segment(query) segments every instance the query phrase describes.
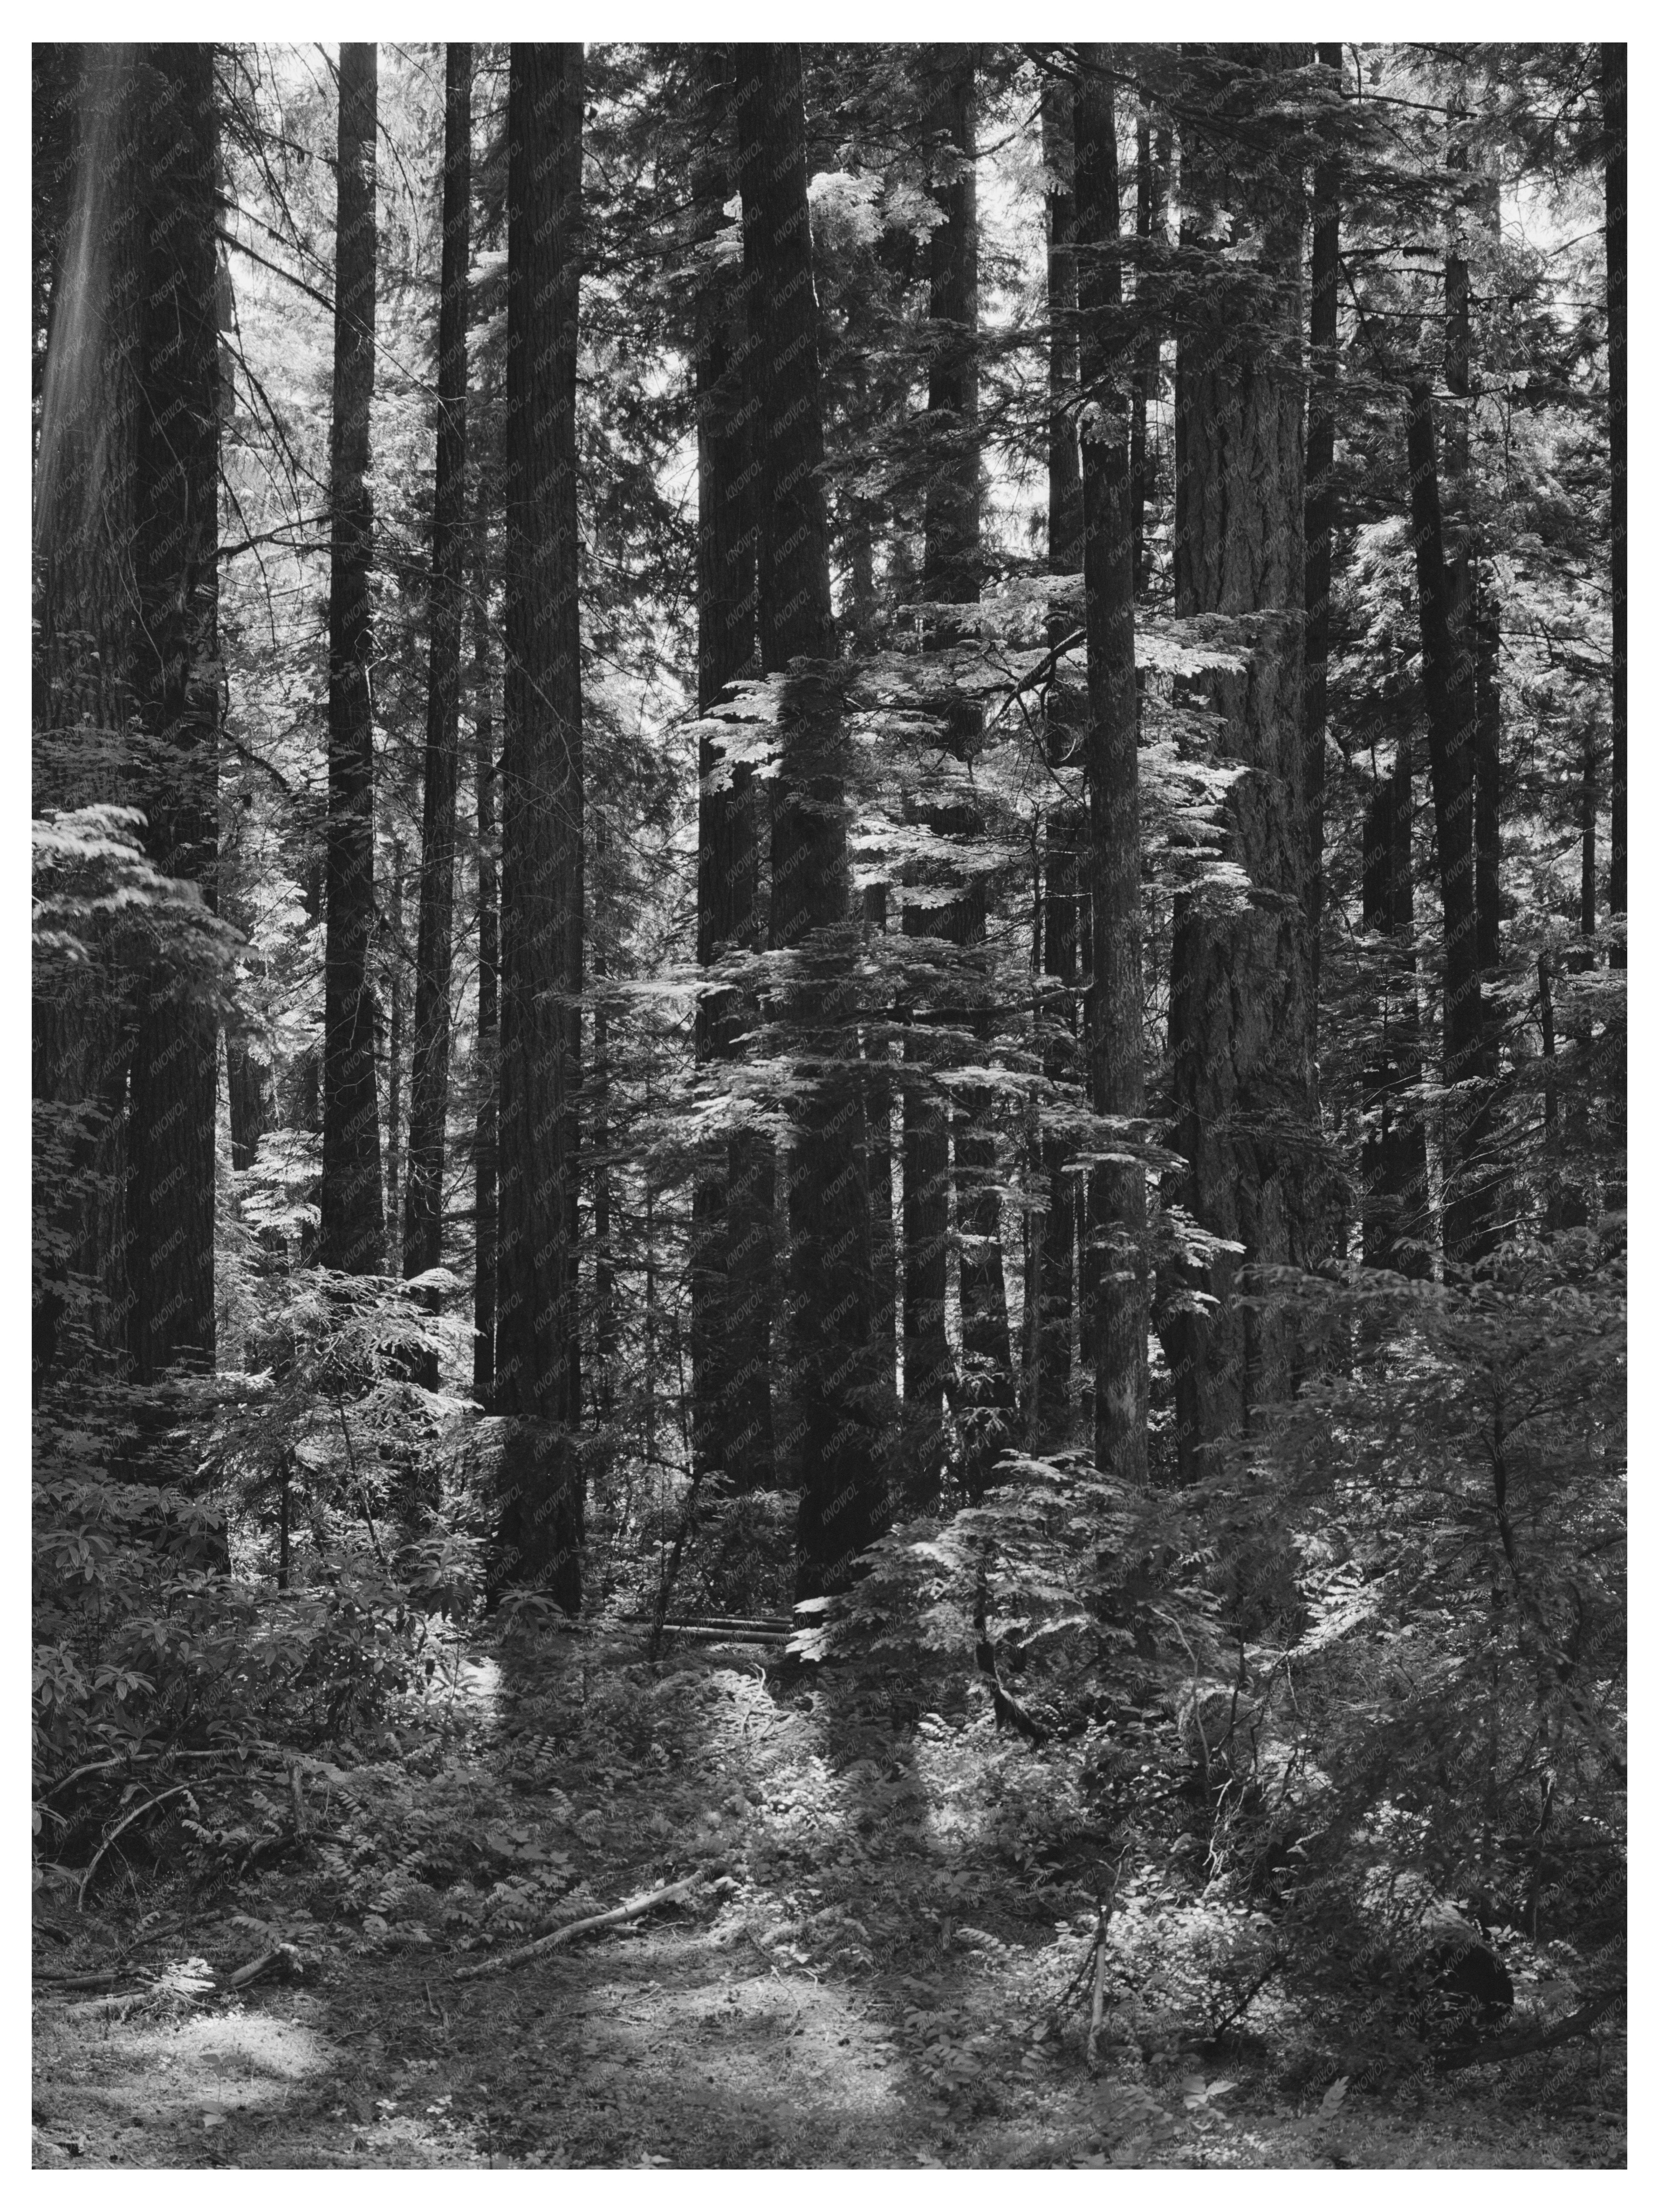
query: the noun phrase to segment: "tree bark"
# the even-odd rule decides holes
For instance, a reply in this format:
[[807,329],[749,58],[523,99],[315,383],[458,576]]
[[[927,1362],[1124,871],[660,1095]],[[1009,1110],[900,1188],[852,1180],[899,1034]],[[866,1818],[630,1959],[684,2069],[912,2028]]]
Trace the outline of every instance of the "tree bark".
[[[1133,1124],[1145,1116],[1141,891],[1130,425],[1113,373],[1121,366],[1121,248],[1111,51],[1081,46],[1075,114],[1080,374],[1085,413],[1082,444],[1084,557],[1089,708],[1086,752],[1094,949],[1090,1031],[1091,1102],[1097,1114]],[[1145,1169],[1136,1162],[1097,1164],[1091,1176],[1090,1242],[1097,1254],[1090,1361],[1094,1375],[1094,1442],[1097,1463],[1114,1480],[1136,1487],[1146,1481],[1148,1270]]]
[[[865,1136],[871,1196],[872,1310],[873,1338],[872,1384],[880,1401],[890,1409],[896,1403],[898,1383],[896,1319],[897,1227],[893,1206],[892,1085],[884,1025],[866,1024],[861,1045],[865,1060]],[[867,940],[883,936],[887,928],[887,885],[872,884],[865,890],[863,908]]]
[[[73,181],[56,264],[34,485],[33,812],[74,808],[126,788],[131,772],[126,724],[134,709],[135,623],[127,562],[137,526],[147,237],[141,211],[146,161],[137,47],[107,44],[89,48],[77,89]],[[33,1177],[37,1227],[33,1243],[33,1379],[36,1404],[52,1389],[80,1389],[121,1346],[119,1285],[111,1280],[119,1236],[121,1149],[130,1029],[118,989],[106,972],[86,962],[55,969],[33,998]]]
[[[166,875],[195,883],[207,907],[216,906],[218,848],[217,757],[221,696],[217,630],[219,346],[215,228],[218,133],[210,46],[154,46],[144,76],[149,155],[146,211],[150,234],[143,344],[144,402],[139,429],[137,529],[134,550],[147,680],[139,780],[150,857]],[[215,1222],[217,1014],[172,963],[161,963],[143,981],[129,1085],[126,1166],[128,1347],[135,1381],[153,1383],[168,1370],[211,1371],[215,1357]]]
[[1158,397],[1161,371],[1161,332],[1146,301],[1154,267],[1165,243],[1172,137],[1167,119],[1154,123],[1143,92],[1143,104],[1137,121],[1136,297],[1143,307],[1140,355],[1132,380],[1131,509],[1136,592],[1140,596],[1149,590],[1152,579],[1151,555],[1146,525],[1155,473],[1149,457],[1147,437],[1148,405]]
[[[901,1225],[903,1247],[902,1330],[904,1403],[903,1468],[907,1507],[925,1513],[939,1498],[945,1455],[944,1407],[956,1383],[945,1322],[948,1276],[950,1169],[949,1127],[943,1096],[929,1079],[932,1060],[928,1040],[907,1021],[903,1039]],[[904,935],[920,935],[908,908],[904,915]]]
[[1418,1017],[1412,863],[1412,770],[1409,742],[1402,736],[1391,773],[1378,782],[1367,807],[1364,826],[1363,920],[1366,930],[1389,941],[1374,1030],[1376,1054],[1366,1076],[1362,1166],[1362,1249],[1364,1263],[1421,1279],[1429,1273],[1426,1129],[1418,1097],[1422,1080],[1421,1040]]
[[1498,1091],[1504,1018],[1498,994],[1501,959],[1501,770],[1500,615],[1489,562],[1477,560],[1473,584],[1470,622],[1475,699],[1474,804],[1476,942],[1482,1004],[1481,1091],[1478,1097],[1472,1143],[1493,1162],[1490,1195],[1493,1242],[1503,1233],[1503,1220],[1514,1212],[1501,1166],[1498,1121]]
[[369,673],[374,654],[370,580],[374,504],[368,479],[376,307],[376,209],[377,49],[371,44],[343,44],[339,65],[329,635],[329,760],[326,850],[323,1151],[319,1259],[325,1267],[355,1274],[379,1273],[385,1259],[380,1127],[375,1079],[370,950],[374,911],[373,714]]
[[[1628,264],[1627,178],[1627,46],[1622,43],[1602,45],[1601,58],[1605,169],[1609,454],[1611,477],[1611,580],[1613,630],[1613,760],[1611,779],[1611,840],[1607,902],[1609,915],[1624,916],[1627,900],[1627,493],[1628,415],[1627,311]],[[1626,966],[1626,948],[1619,942],[1609,955],[1613,968]]]
[[605,988],[609,975],[608,956],[596,932],[592,957],[594,992],[592,1030],[592,1131],[593,1171],[592,1229],[594,1259],[593,1333],[595,1355],[589,1391],[597,1419],[606,1424],[615,1416],[619,1344],[616,1295],[616,1249],[614,1244],[611,1167],[610,1012]]
[[[1427,382],[1419,380],[1408,388],[1407,450],[1437,859],[1445,940],[1442,1066],[1449,1091],[1467,1084],[1484,1092],[1486,1039],[1475,885],[1474,734],[1476,707],[1472,667],[1456,653],[1451,623],[1451,581],[1443,556],[1431,397]],[[1491,1232],[1490,1163],[1482,1158],[1482,1114],[1455,1100],[1444,1177],[1443,1235],[1447,1258],[1468,1265],[1489,1250]]]
[[[1543,1064],[1543,1176],[1546,1195],[1545,1227],[1553,1233],[1565,1225],[1559,1134],[1556,1043],[1553,1014],[1551,955],[1547,949],[1539,952],[1537,962],[1541,1054]],[[1571,1225],[1583,1225],[1582,1212]]]
[[[694,1463],[700,1471],[722,1470],[737,1489],[766,1487],[773,1479],[772,1320],[775,1298],[771,1224],[774,1163],[769,1141],[748,1130],[728,1139],[722,1159],[700,1167],[694,1194],[691,1311]],[[744,334],[740,289],[723,270],[711,264],[698,297],[696,367],[698,438],[698,690],[700,711],[708,715],[736,678],[756,672],[756,525],[751,483],[753,352]],[[757,791],[748,763],[738,763],[722,784],[718,746],[708,735],[700,739],[698,961],[706,968],[727,952],[759,951]],[[700,236],[713,239],[732,192],[729,49],[698,50],[708,143],[694,185]],[[701,1060],[737,1058],[754,1018],[753,994],[734,989],[705,995],[699,1003],[696,1046]]]
[[479,918],[478,994],[476,1065],[474,1326],[472,1389],[475,1401],[487,1409],[494,1405],[495,1321],[498,1258],[499,934],[495,739],[489,645],[487,533],[482,493],[475,529],[471,684],[474,729]]
[[870,1215],[852,992],[854,946],[844,809],[845,742],[834,663],[816,298],[813,285],[800,55],[795,46],[743,46],[735,51],[745,305],[756,337],[757,424],[760,438],[759,629],[763,672],[785,677],[777,723],[781,756],[773,798],[770,949],[790,956],[787,1001],[799,1063],[787,1192],[796,1402],[801,1426],[796,1590],[801,1599],[847,1587],[859,1554],[887,1526],[887,1501],[871,1406]]
[[[1310,1009],[1316,1041],[1324,891],[1324,798],[1331,585],[1336,506],[1334,470],[1335,441],[1340,230],[1340,173],[1334,155],[1326,155],[1314,167],[1310,319],[1310,368],[1304,520],[1306,539],[1305,591],[1304,761],[1306,844],[1305,870]],[[1342,47],[1334,44],[1316,47],[1317,60],[1341,81]]]
[[[1607,904],[1609,921],[1618,925],[1609,947],[1609,967],[1620,971],[1628,964],[1624,924],[1627,902],[1628,848],[1627,772],[1628,679],[1627,518],[1628,514],[1628,393],[1627,46],[1608,43],[1601,48],[1606,204],[1606,259],[1610,489],[1610,576],[1613,641],[1613,730],[1610,789],[1611,819]],[[1601,1058],[1614,1158],[1602,1200],[1611,1212],[1625,1210],[1628,1016],[1621,1011],[1608,1024]]]
[[388,1012],[386,1030],[386,1094],[385,1218],[394,1224],[398,1220],[403,1160],[404,1093],[403,1073],[405,992],[403,969],[404,956],[403,915],[406,854],[402,837],[394,833],[391,840],[391,864],[384,939],[386,952],[384,996]]
[[[33,707],[36,811],[124,800],[143,809],[148,858],[214,905],[217,861],[216,750],[220,708],[216,631],[218,371],[214,208],[216,121],[208,46],[94,46],[80,71],[73,178],[57,255],[35,483],[38,634]],[[90,1382],[117,1357],[140,1386],[214,1364],[214,1206],[218,1018],[186,947],[168,941],[128,984],[98,959],[53,977],[34,1003],[37,1200],[53,1234],[36,1239],[35,1390]],[[139,1401],[118,1464],[128,1478],[183,1479],[189,1467],[161,1440],[176,1427],[177,1411],[165,1395]]]
[[[232,1167],[242,1172],[253,1165],[261,1138],[273,1127],[276,1105],[272,1068],[258,1054],[241,1022],[232,1022],[225,1027],[226,1073]],[[255,927],[252,866],[242,842],[242,825],[247,817],[239,808],[234,816],[227,813],[227,833],[220,851],[219,910],[252,946]]]
[[[976,95],[972,49],[954,50],[933,118],[961,159],[956,179],[945,190],[946,222],[931,234],[930,314],[942,341],[930,367],[928,410],[931,424],[944,434],[941,464],[930,477],[924,519],[924,592],[930,600],[970,605],[980,596],[978,233],[976,176]],[[1012,1442],[1016,1400],[1004,1267],[992,1091],[976,1085],[962,1091],[952,1120],[963,1356],[963,1477],[970,1498],[983,1493],[1000,1450]],[[951,937],[965,947],[985,945],[986,892],[982,878],[972,882],[951,911]],[[972,1027],[982,1050],[991,1038],[990,987],[977,962],[962,966],[963,980],[977,1007]],[[967,745],[979,736],[979,716],[963,717],[962,740]],[[960,825],[969,836],[981,833],[980,818],[969,814]],[[941,624],[938,643],[952,642],[951,630]]]
[[[1044,79],[1041,113],[1047,209],[1047,282],[1048,319],[1048,547],[1050,574],[1075,576],[1083,568],[1083,497],[1078,443],[1078,354],[1073,85],[1063,77]],[[1036,1437],[1039,1449],[1056,1447],[1068,1437],[1072,1416],[1072,1345],[1076,1291],[1075,1254],[1082,1178],[1066,1172],[1069,1147],[1051,1133],[1042,1141],[1045,1209],[1033,1219],[1037,1315]],[[1050,806],[1043,827],[1042,971],[1057,989],[1042,1001],[1042,1068],[1050,1084],[1076,1079],[1079,915],[1086,894],[1080,857],[1086,836],[1085,818],[1068,804]],[[1085,742],[1072,702],[1056,684],[1049,695],[1045,733],[1050,765],[1074,764]],[[1048,644],[1056,648],[1073,627],[1071,617],[1056,612],[1048,621]]]
[[[927,602],[972,601],[978,597],[977,319],[976,187],[973,166],[975,116],[973,57],[960,50],[931,48],[922,62],[937,80],[928,117],[930,161],[945,147],[964,158],[950,179],[933,186],[945,216],[929,239],[928,461],[921,597]],[[910,1508],[925,1511],[938,1498],[946,1457],[945,1407],[960,1397],[945,1322],[949,1281],[951,1115],[936,1078],[946,1046],[936,1032],[950,1017],[936,1002],[933,1025],[907,1023],[903,1040],[903,1154],[905,1483]],[[905,907],[903,936],[966,943],[984,921],[971,891],[940,908]],[[937,834],[967,834],[975,824],[967,810],[923,803],[916,816]],[[961,969],[934,956],[930,995],[950,1005]],[[927,635],[933,647],[953,641],[955,631],[934,621]],[[969,741],[977,717],[946,740],[959,747]]]
[[[945,47],[929,54],[938,85],[930,118],[934,159],[950,164],[951,175],[938,191],[946,219],[930,234],[930,356],[927,425],[931,460],[924,507],[923,597],[935,606],[975,604],[980,594],[978,247],[975,58],[971,48]],[[992,1094],[986,1087],[963,1090],[951,1115],[963,1360],[959,1400],[964,1482],[970,1498],[984,1492],[1000,1449],[1011,1439],[1015,1400],[1002,1250]],[[986,891],[982,877],[974,876],[945,908],[929,915],[907,909],[907,934],[936,934],[966,952],[986,943]],[[983,1050],[992,1034],[982,960],[970,957],[939,962],[946,995],[968,1000],[971,1030]],[[937,1189],[930,1229],[948,1197],[944,1115],[923,1121],[919,1170],[925,1189]],[[923,818],[937,831],[972,841],[983,829],[975,809],[923,805]],[[957,757],[968,757],[980,735],[980,715],[964,708],[945,735]],[[934,650],[957,644],[963,634],[947,617],[931,623],[927,641]],[[939,1046],[923,1048],[936,1067]]]
[[577,1444],[580,1400],[576,1226],[583,895],[583,750],[578,586],[576,394],[584,67],[581,46],[514,42],[510,56],[507,403],[507,662],[502,795],[499,1301],[496,1328],[495,1406],[512,1419],[504,1464],[502,1577],[539,1588],[571,1614],[580,1611],[584,1495]]
[[[1471,270],[1465,250],[1472,201],[1471,187],[1464,186],[1453,201],[1445,270],[1444,374],[1449,402],[1444,419],[1443,520],[1449,625],[1458,681],[1473,702],[1474,716],[1470,728],[1475,948],[1481,1030],[1475,1089],[1463,1118],[1462,1152],[1472,1162],[1490,1154],[1492,1146],[1498,1015],[1492,989],[1499,960],[1498,750],[1500,739],[1498,614],[1483,568],[1473,501]],[[1458,92],[1449,106],[1447,167],[1461,177],[1469,174],[1466,108]],[[1468,1257],[1491,1249],[1498,1190],[1495,1176],[1484,1195],[1485,1227]],[[1496,212],[1491,187],[1476,185],[1474,188]]]
[[429,617],[430,644],[410,1098],[403,1242],[403,1273],[414,1277],[441,1265],[451,1030],[451,988],[461,642],[465,597],[467,356],[466,316],[471,228],[471,46],[452,41],[447,47],[441,277],[438,342],[438,418]]
[[[1182,198],[1190,248],[1203,240],[1212,211],[1224,205],[1261,238],[1260,264],[1233,279],[1218,260],[1179,335],[1176,376],[1176,599],[1177,613],[1251,616],[1247,671],[1212,679],[1207,689],[1222,718],[1219,752],[1249,771],[1229,791],[1224,811],[1227,855],[1249,878],[1247,905],[1188,894],[1176,900],[1170,1026],[1176,1147],[1189,1164],[1182,1197],[1201,1227],[1243,1244],[1243,1270],[1310,1261],[1319,1237],[1321,1182],[1305,946],[1302,629],[1304,617],[1303,416],[1299,374],[1301,222],[1297,196],[1264,163],[1253,125],[1249,173],[1231,174],[1229,146],[1260,106],[1260,72],[1301,63],[1303,48],[1235,47],[1195,51],[1186,64],[1189,93],[1206,126],[1183,145]],[[1192,1285],[1217,1299],[1212,1309],[1177,1312],[1166,1342],[1176,1381],[1177,1444],[1184,1476],[1197,1473],[1223,1441],[1249,1430],[1255,1405],[1289,1395],[1296,1351],[1288,1322],[1269,1295],[1241,1308],[1239,1261],[1223,1255]]]

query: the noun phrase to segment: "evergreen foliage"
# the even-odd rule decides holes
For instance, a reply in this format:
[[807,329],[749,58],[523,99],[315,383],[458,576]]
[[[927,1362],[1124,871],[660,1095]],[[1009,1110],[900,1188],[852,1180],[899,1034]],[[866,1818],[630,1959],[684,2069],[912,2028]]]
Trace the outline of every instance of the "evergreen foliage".
[[[1623,48],[1578,45],[272,46],[34,48],[33,1376],[36,1838],[46,1879],[81,1881],[143,1787],[178,1799],[147,1848],[248,1873],[276,1845],[260,1760],[336,1761],[475,1652],[544,1653],[576,1630],[793,1618],[771,1678],[926,1743],[960,1744],[999,1881],[1094,1887],[1129,2006],[1177,2013],[1215,2055],[1262,2022],[1311,2080],[1522,2058],[1621,2000],[1626,1790],[1626,395]],[[441,1771],[417,1810],[391,1755],[358,1765],[319,1865],[343,1909],[380,1920],[495,1862],[507,1771]],[[441,1923],[480,1942],[537,1928],[574,1875],[544,1855]],[[972,2094],[968,2032],[918,1998],[907,2027],[944,2095]]]

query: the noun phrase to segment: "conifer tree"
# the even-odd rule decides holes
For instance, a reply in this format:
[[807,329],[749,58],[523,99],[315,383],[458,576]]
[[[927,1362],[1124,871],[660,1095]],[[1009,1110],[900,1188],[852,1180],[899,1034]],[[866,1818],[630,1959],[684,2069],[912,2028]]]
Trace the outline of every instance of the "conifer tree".
[[[1103,46],[1080,46],[1074,115],[1085,620],[1088,673],[1087,774],[1093,950],[1090,1047],[1091,1102],[1097,1113],[1131,1125],[1118,1141],[1137,1141],[1145,1109],[1141,878],[1130,424],[1113,313],[1121,307],[1121,248],[1112,57]],[[1145,1169],[1122,1157],[1095,1167],[1091,1176],[1090,1231],[1096,1260],[1090,1363],[1094,1372],[1095,1456],[1103,1471],[1129,1486],[1145,1483],[1146,1467],[1148,1286]]]
[[[1227,854],[1249,884],[1238,901],[1187,894],[1176,903],[1170,1014],[1176,1145],[1188,1163],[1183,1199],[1201,1227],[1243,1245],[1243,1268],[1307,1263],[1315,1255],[1318,1183],[1312,1030],[1304,944],[1302,628],[1304,611],[1300,196],[1295,174],[1255,119],[1274,76],[1303,62],[1300,48],[1183,49],[1182,247],[1203,260],[1182,312],[1176,369],[1176,611],[1244,617],[1245,671],[1212,680],[1222,756],[1247,771],[1226,798]],[[1214,1307],[1178,1314],[1166,1344],[1176,1382],[1177,1442],[1184,1470],[1248,1426],[1252,1405],[1288,1395],[1294,1347],[1270,1298],[1240,1305],[1240,1265],[1224,1255],[1205,1270]],[[1223,207],[1260,242],[1253,267],[1233,273],[1206,246]]]
[[385,1257],[380,1121],[374,1050],[374,1012],[368,958],[374,918],[374,726],[370,672],[374,654],[370,574],[373,557],[374,504],[369,473],[377,295],[376,157],[378,62],[374,45],[343,43],[339,60],[329,624],[329,728],[325,913],[325,1007],[322,1071],[323,1161],[319,1255],[323,1264],[347,1273],[378,1273]]
[[772,806],[769,948],[787,956],[793,981],[787,1001],[801,1080],[793,1111],[787,1198],[795,1399],[802,1426],[795,1594],[805,1599],[847,1587],[859,1555],[886,1525],[888,1505],[870,1402],[869,1204],[850,988],[853,938],[845,817],[845,739],[834,657],[818,356],[799,50],[790,46],[738,47],[735,89],[743,214],[744,311],[755,319],[759,461],[758,610],[763,672],[779,678],[779,762]]
[[438,435],[433,527],[428,702],[422,793],[422,830],[410,1104],[403,1254],[404,1273],[415,1276],[438,1266],[441,1257],[446,1121],[448,1108],[455,847],[462,630],[465,608],[467,362],[466,314],[471,229],[471,48],[452,41],[447,48],[441,256],[438,343]]
[[[772,1472],[771,1340],[774,1299],[772,1231],[774,1162],[769,1141],[751,1129],[732,1136],[721,1166],[704,1169],[695,1192],[691,1331],[694,1371],[694,1438],[702,1466],[720,1469],[739,1487],[764,1486]],[[696,311],[698,707],[706,716],[735,678],[753,672],[756,658],[754,416],[746,403],[756,360],[738,285],[720,262],[709,263],[699,288]],[[759,947],[760,790],[746,762],[723,772],[712,738],[701,740],[698,815],[698,958],[706,967],[726,952],[752,952]],[[733,178],[729,52],[714,46],[697,59],[706,137],[694,181],[701,237],[710,241],[722,224]],[[751,994],[731,988],[700,999],[696,1036],[700,1057],[736,1056],[755,1015]]]
[[580,1416],[577,1217],[583,921],[583,737],[578,569],[576,375],[581,211],[584,58],[580,46],[514,43],[508,96],[507,411],[505,441],[507,551],[506,676],[501,800],[498,1307],[495,1325],[495,1405],[511,1422],[505,1459],[502,1575],[541,1589],[570,1614],[580,1609],[584,1489],[577,1435]]
[[[1083,497],[1079,450],[1073,119],[1074,89],[1070,78],[1053,71],[1044,76],[1041,112],[1047,226],[1046,280],[1048,310],[1048,563],[1054,576],[1076,575],[1083,567]],[[1051,1446],[1065,1439],[1070,1422],[1079,1178],[1067,1171],[1067,1147],[1052,1133],[1044,1142],[1045,1206],[1033,1220],[1039,1333],[1036,1363],[1037,1441]],[[1071,1077],[1076,1048],[1079,918],[1088,911],[1080,860],[1086,826],[1070,805],[1054,804],[1045,816],[1042,965],[1059,993],[1043,1001],[1045,1076],[1054,1083]],[[1050,763],[1058,768],[1070,762],[1081,738],[1065,695],[1057,686],[1049,699],[1045,732]],[[1073,625],[1064,611],[1050,617],[1047,635],[1051,649],[1060,651]]]

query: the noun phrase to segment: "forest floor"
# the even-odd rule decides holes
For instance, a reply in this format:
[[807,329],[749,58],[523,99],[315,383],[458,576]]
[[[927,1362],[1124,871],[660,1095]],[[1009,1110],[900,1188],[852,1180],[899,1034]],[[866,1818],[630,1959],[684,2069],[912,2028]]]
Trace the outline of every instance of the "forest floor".
[[[1126,2035],[1108,2014],[1097,2069],[1086,2063],[1087,1984],[1059,2006],[1091,1955],[1095,1899],[1077,1869],[1048,1863],[1023,1874],[988,1849],[988,1803],[1017,1804],[1033,1753],[997,1739],[974,1705],[902,1733],[824,1687],[769,1684],[757,1647],[683,1648],[653,1667],[633,1643],[563,1637],[524,1680],[486,1659],[461,1665],[415,1725],[312,1761],[267,1802],[265,1833],[276,1838],[290,1795],[307,1838],[266,1871],[210,1894],[182,1876],[112,1866],[80,1914],[70,1895],[52,1902],[58,1941],[36,1943],[34,2163],[87,2167],[1608,2167],[1624,2164],[1623,2113],[1580,2083],[1553,2101],[1479,2068],[1438,2086],[1289,2094],[1265,2053],[1210,2063],[1175,2020]],[[600,1911],[700,1871],[707,1879],[683,1899],[480,1979],[454,1978],[556,1922]],[[228,1991],[231,1973],[282,1944],[290,1972]],[[131,1955],[149,1964],[93,1992],[64,1983]]]

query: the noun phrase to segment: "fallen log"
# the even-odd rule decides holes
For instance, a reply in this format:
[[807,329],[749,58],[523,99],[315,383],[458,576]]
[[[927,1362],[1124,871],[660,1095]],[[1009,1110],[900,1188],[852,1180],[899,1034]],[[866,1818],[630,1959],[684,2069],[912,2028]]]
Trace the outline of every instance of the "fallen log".
[[139,1978],[140,1969],[108,1969],[100,1971],[71,1973],[60,1973],[36,1970],[32,1978],[38,1984],[45,1984],[67,1991],[84,1991],[108,1990],[120,1978]]
[[226,1986],[233,1991],[240,1990],[274,1972],[285,1979],[297,1978],[304,1972],[299,1954],[291,1944],[282,1943],[246,1962],[228,1977]]
[[[696,1628],[733,1632],[745,1631],[766,1633],[788,1634],[793,1630],[789,1618],[783,1616],[729,1615],[711,1613],[665,1615],[663,1625],[666,1628]],[[651,1626],[653,1615],[639,1614],[629,1617],[629,1626]]]
[[1432,2069],[1437,2074],[1451,2073],[1473,2065],[1498,2063],[1550,2048],[1590,2033],[1602,2017],[1626,2001],[1626,1989],[1623,1984],[1595,1994],[1552,2028],[1509,2035],[1436,2052]]
[[457,1982],[474,1980],[504,1972],[547,1954],[580,1935],[634,1921],[660,1905],[683,1900],[712,1881],[730,1885],[732,1877],[707,1868],[695,1875],[644,1894],[605,1912],[574,1922],[514,1950],[457,1970],[453,1978]]
[[710,1642],[784,1644],[792,1632],[788,1628],[771,1629],[706,1626],[702,1624],[678,1624],[671,1622],[664,1624],[662,1634]]

